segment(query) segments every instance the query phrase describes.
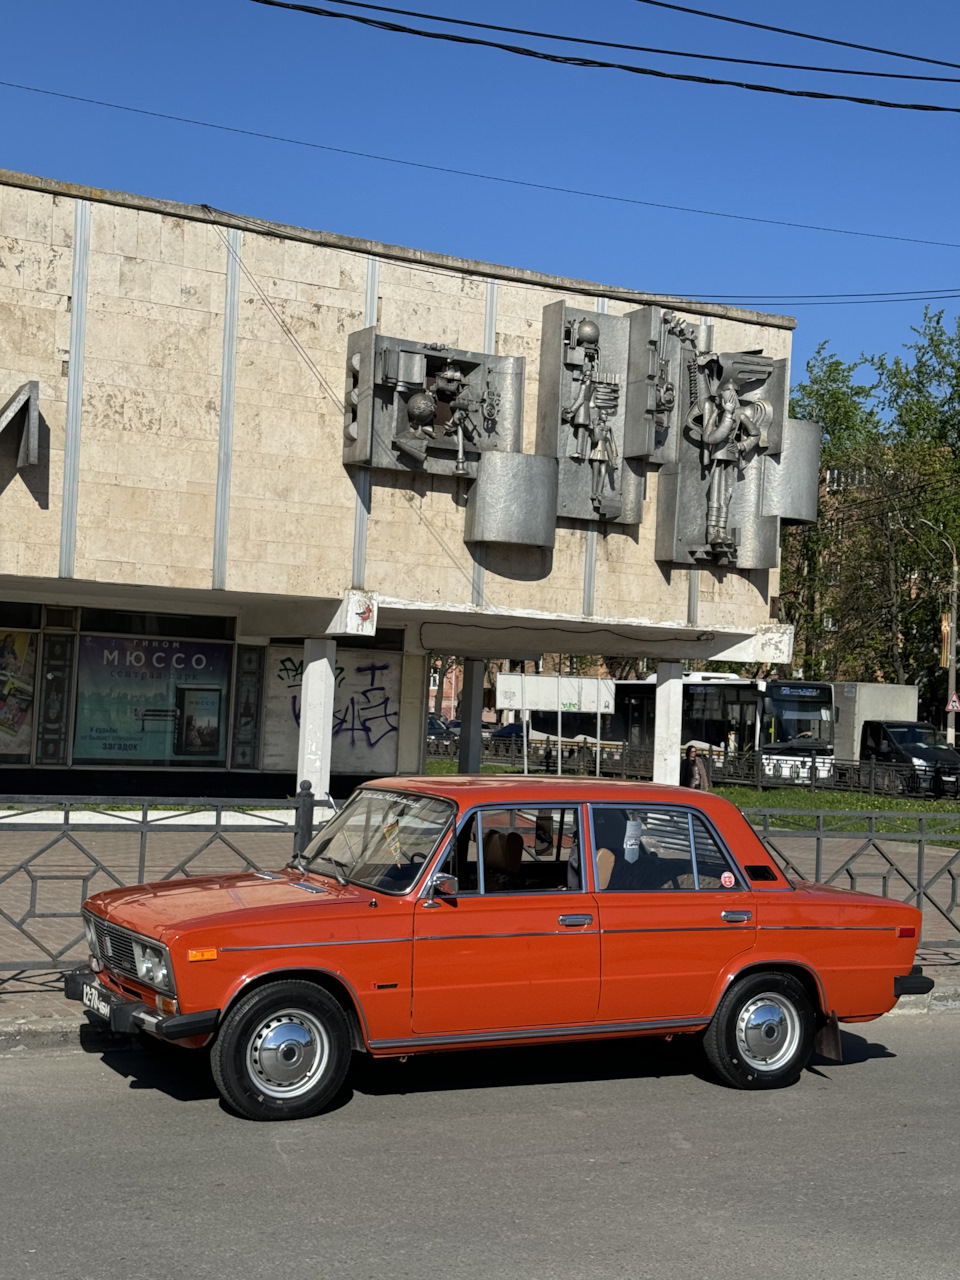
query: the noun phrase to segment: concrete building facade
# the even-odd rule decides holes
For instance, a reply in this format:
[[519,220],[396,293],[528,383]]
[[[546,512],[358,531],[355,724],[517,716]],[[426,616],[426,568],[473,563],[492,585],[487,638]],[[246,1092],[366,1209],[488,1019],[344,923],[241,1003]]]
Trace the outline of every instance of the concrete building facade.
[[[0,790],[118,790],[122,776],[177,772],[181,789],[198,777],[225,794],[287,788],[299,775],[326,792],[331,771],[340,780],[421,769],[431,651],[473,659],[554,653],[635,654],[660,660],[664,772],[671,773],[682,659],[789,662],[793,633],[776,622],[777,558],[737,535],[711,535],[686,564],[663,557],[664,510],[683,507],[676,461],[655,448],[603,443],[607,409],[595,415],[586,449],[542,457],[537,475],[584,464],[611,489],[630,470],[635,517],[612,517],[594,493],[595,519],[567,518],[520,457],[543,455],[544,308],[565,304],[562,359],[583,392],[582,351],[595,360],[610,318],[650,317],[707,370],[706,332],[712,352],[762,353],[785,395],[793,319],[559,278],[244,218],[237,215],[0,171],[0,451]],[[344,463],[350,436],[350,344],[362,332],[406,343],[398,358],[418,369],[420,396],[440,400],[448,371],[424,375],[432,360],[487,372],[483,407],[470,419],[466,380],[449,393],[443,429],[415,422],[408,378],[372,388],[378,406],[395,397],[421,466],[398,434],[387,468]],[[783,406],[757,410],[747,391],[733,412],[767,451],[757,521],[812,518],[808,498],[772,499],[789,454]],[[503,356],[520,391],[513,443],[499,454],[522,479],[499,491],[475,422],[495,434],[505,401],[492,382]],[[595,373],[592,385],[618,388],[600,406],[654,392],[639,387],[632,347],[624,375]],[[652,421],[669,415],[662,344]],[[527,533],[525,509],[536,505],[550,517],[548,533]],[[668,427],[683,450],[695,413]],[[699,423],[701,480],[713,464]],[[733,508],[750,467],[735,464]],[[376,345],[378,378],[388,380],[388,359]],[[108,786],[82,774],[116,769]]]

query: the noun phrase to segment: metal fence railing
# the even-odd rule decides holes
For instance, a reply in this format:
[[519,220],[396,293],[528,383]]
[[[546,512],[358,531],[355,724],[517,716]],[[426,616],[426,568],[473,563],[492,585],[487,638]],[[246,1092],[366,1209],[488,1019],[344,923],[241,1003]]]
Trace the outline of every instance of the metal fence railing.
[[91,894],[117,886],[281,865],[307,845],[317,823],[317,798],[305,781],[296,797],[287,800],[153,799],[132,806],[129,798],[95,798],[11,797],[0,802],[0,972],[42,968],[73,967],[85,954],[79,905]]
[[759,809],[743,809],[764,845],[790,877],[869,892],[911,903],[924,913],[923,933],[927,942],[945,933],[953,940],[960,931],[960,889],[960,813],[916,813],[895,811]]
[[[748,786],[759,791],[787,787],[888,796],[892,795],[919,796],[931,794],[960,798],[960,777],[938,774],[932,767],[870,761],[843,761],[818,751],[789,753],[772,748],[739,754],[709,748],[700,751],[711,786]],[[595,742],[566,740],[561,743],[559,769],[556,739],[536,738],[527,743],[527,767],[530,772],[551,772],[566,775],[615,777],[651,780],[653,771],[653,751],[617,743],[601,742],[599,754]],[[489,735],[482,744],[481,764],[512,772],[524,769],[523,742],[518,734],[499,738]],[[460,750],[458,738],[428,739],[427,754],[429,758],[456,761]]]
[[[306,786],[295,799],[284,801],[145,801],[133,809],[125,799],[88,801],[20,797],[0,805],[0,972],[68,968],[82,961],[85,951],[79,911],[82,900],[101,889],[186,876],[281,866],[306,845],[316,827],[315,797]],[[744,810],[762,842],[790,877],[872,892],[916,905],[924,914],[924,940],[960,936],[960,813],[874,812],[763,807]]]

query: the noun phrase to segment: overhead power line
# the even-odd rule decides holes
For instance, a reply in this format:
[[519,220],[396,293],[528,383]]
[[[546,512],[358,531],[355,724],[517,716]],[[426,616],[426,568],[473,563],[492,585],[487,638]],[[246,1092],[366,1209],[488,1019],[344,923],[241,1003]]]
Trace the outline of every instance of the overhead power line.
[[856,292],[808,295],[796,294],[771,295],[749,294],[698,295],[701,301],[715,300],[721,297],[727,300],[742,298],[750,298],[754,300],[773,301],[818,299],[903,298],[909,298],[918,293],[933,299],[938,296],[952,297],[960,291],[960,285],[941,289],[917,287],[913,289],[900,291],[886,290],[871,292]]
[[[818,300],[807,300],[786,298],[779,300],[780,305],[800,306],[880,305],[886,303],[899,303],[925,301],[946,301],[960,297],[960,292],[947,294],[918,293],[907,296],[873,297],[863,296],[859,298],[840,300],[829,300],[828,296]],[[741,298],[759,301],[759,297],[752,295],[736,295]],[[725,301],[731,300],[727,295],[723,295]],[[703,297],[703,301],[711,300]]]
[[801,32],[748,20],[687,7],[661,0],[635,0],[647,5],[774,33],[862,51],[875,53],[896,58],[959,69],[960,64],[895,50],[891,50],[814,34]]
[[[956,292],[929,292],[914,290],[891,296],[886,294],[828,295],[787,295],[769,296],[746,294],[691,295],[687,297],[680,291],[673,291],[670,295],[678,300],[673,305],[695,309],[700,302],[718,301],[740,305],[763,301],[776,302],[779,306],[854,305],[872,302],[889,302],[946,301],[960,296],[960,286]],[[264,232],[263,220],[217,209],[208,205],[202,205],[206,212],[239,221],[260,235]],[[433,275],[437,270],[447,270],[456,275],[457,268],[439,267],[435,264],[425,265],[404,260],[404,269]],[[530,283],[520,280],[510,280],[511,287],[542,289],[543,283]]]
[[675,57],[752,66],[850,76],[857,76],[953,84],[960,83],[960,77],[954,77],[830,67],[745,58],[721,54],[674,50],[657,47],[601,40],[583,36],[573,36],[520,28],[380,5],[359,0],[333,0],[336,4],[347,7],[387,13],[449,24],[574,44],[655,54],[667,57]]
[[342,20],[379,30],[437,41],[495,49],[519,56],[561,65],[589,69],[617,70],[636,75],[696,84],[731,87],[754,92],[772,94],[785,97],[845,102],[888,109],[932,113],[960,114],[960,107],[926,103],[907,103],[813,90],[788,88],[663,70],[569,55],[563,55],[450,32],[429,31],[355,13],[344,13],[316,6],[294,3],[290,0],[251,0],[256,4],[299,12],[313,16]]
[[19,83],[0,80],[2,87],[124,112],[248,137],[405,167],[548,192],[635,206],[815,232],[955,249],[960,249],[960,243],[798,222],[680,205],[576,188],[472,171],[351,149],[169,113]]

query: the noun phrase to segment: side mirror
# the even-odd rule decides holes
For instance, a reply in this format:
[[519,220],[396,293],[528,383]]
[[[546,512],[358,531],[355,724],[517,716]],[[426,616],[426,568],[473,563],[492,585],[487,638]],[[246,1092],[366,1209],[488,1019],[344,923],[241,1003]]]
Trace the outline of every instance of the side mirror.
[[456,897],[459,891],[459,886],[457,877],[450,874],[438,873],[428,883],[426,896],[431,899],[437,896]]

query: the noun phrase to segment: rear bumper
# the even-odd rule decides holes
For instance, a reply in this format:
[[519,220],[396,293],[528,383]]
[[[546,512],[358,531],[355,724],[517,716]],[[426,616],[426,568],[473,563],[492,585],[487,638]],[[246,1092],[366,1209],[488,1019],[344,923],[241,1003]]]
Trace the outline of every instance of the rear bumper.
[[129,1034],[141,1029],[169,1040],[176,1040],[209,1035],[216,1031],[220,1011],[215,1009],[186,1014],[163,1016],[143,1001],[125,997],[105,987],[91,970],[81,969],[65,974],[64,992],[66,999],[80,1002],[95,1017],[109,1024],[111,1031]]
[[921,966],[914,966],[910,974],[894,977],[894,997],[898,998],[905,995],[926,995],[934,988],[934,980],[923,975]]

